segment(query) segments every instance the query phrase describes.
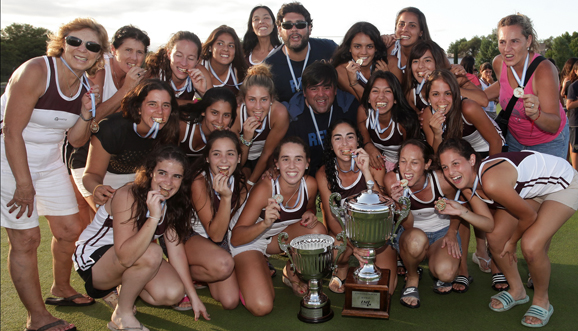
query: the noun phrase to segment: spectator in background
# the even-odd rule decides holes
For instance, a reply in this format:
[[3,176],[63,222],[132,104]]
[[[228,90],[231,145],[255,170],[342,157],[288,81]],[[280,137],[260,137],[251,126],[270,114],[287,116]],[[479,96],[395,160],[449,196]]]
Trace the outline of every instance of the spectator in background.
[[475,69],[475,61],[474,57],[470,56],[465,56],[461,61],[460,63],[464,68],[466,72],[466,77],[475,85],[479,87],[481,86],[480,82],[476,74],[474,73]]
[[275,16],[269,7],[265,6],[257,6],[252,9],[249,19],[247,31],[243,38],[243,49],[248,65],[251,66],[259,64],[275,50],[282,45],[278,37],[278,29],[275,23]]
[[573,65],[571,74],[569,76],[569,81],[571,81],[571,85],[569,84],[568,92],[566,102],[567,113],[570,129],[570,151],[571,161],[574,168],[578,170],[578,136],[577,132],[578,128],[578,60]]
[[[489,62],[485,62],[480,66],[480,70],[479,81],[481,85],[482,91],[486,89],[495,82],[492,75],[493,74],[493,70]],[[496,119],[496,106],[494,101],[497,101],[498,99],[488,101],[488,106],[483,108],[486,112],[492,119]]]

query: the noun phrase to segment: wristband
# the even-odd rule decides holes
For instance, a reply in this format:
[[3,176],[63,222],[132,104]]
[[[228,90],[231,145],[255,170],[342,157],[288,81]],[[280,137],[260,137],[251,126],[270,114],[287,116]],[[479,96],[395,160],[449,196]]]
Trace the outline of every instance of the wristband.
[[103,184],[99,184],[94,188],[93,192],[93,196],[95,196],[95,192],[98,187],[103,186]]
[[351,86],[349,87],[353,87],[359,84],[358,83],[356,80],[356,82],[352,84],[353,83],[348,84]]
[[252,186],[256,185],[255,184],[255,183],[249,180],[246,180],[246,183]]
[[150,219],[154,219],[155,220],[160,221],[160,218],[155,217],[151,216],[147,217]]
[[368,144],[373,142],[370,141],[365,143],[364,142],[363,147],[364,147]]
[[312,209],[307,209],[307,211],[309,211],[313,213],[315,216],[317,211],[316,208],[310,208]]
[[252,146],[254,138],[249,141],[245,140],[243,136],[243,134],[240,135],[240,140],[245,146],[250,147]]
[[79,114],[79,116],[82,120],[86,122],[91,121],[94,117],[92,116],[87,119],[83,117],[82,112],[82,110]]
[[538,108],[538,113],[539,113],[537,118],[536,118],[533,120],[534,122],[538,120],[540,118],[541,114],[541,110],[539,109]]

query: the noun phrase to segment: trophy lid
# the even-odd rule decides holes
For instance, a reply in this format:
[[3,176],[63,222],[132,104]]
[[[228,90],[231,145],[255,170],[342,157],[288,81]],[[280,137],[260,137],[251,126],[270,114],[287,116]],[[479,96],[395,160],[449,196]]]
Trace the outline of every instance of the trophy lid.
[[373,190],[375,183],[371,180],[367,182],[367,190],[360,193],[347,198],[346,201],[348,208],[356,211],[373,212],[377,213],[391,210],[391,206],[394,202],[389,198],[382,195],[378,192]]

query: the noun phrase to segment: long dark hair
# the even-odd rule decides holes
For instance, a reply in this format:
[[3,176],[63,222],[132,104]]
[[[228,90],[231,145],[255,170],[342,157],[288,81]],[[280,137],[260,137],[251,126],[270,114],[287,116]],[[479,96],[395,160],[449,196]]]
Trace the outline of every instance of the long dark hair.
[[[459,84],[453,73],[445,69],[443,70],[436,70],[431,73],[427,80],[424,87],[427,99],[429,103],[429,95],[433,81],[442,80],[449,86],[452,94],[452,107],[446,112],[446,131],[443,133],[444,139],[452,138],[461,139],[463,134],[462,105],[461,94]],[[429,109],[433,110],[431,104]]]
[[[146,60],[147,73],[147,77],[158,77],[165,81],[170,81],[172,77],[172,70],[170,66],[170,54],[175,45],[178,41],[185,40],[192,42],[197,46],[197,59],[200,60],[200,57],[202,45],[198,36],[192,32],[186,31],[178,31],[177,33],[173,34],[166,45],[160,47],[157,52],[148,56]],[[161,72],[163,73],[161,78]]]
[[[232,141],[239,156],[241,155],[241,148],[239,140],[236,134],[228,130],[220,130],[214,131],[208,136],[206,147],[203,150],[203,156],[199,158],[193,163],[192,170],[194,180],[204,174],[206,191],[210,193],[207,201],[209,201],[214,216],[217,211],[213,203],[213,183],[210,174],[210,166],[208,160],[210,152],[215,141],[222,138],[226,138]],[[239,163],[232,175],[235,179],[234,184],[233,193],[231,201],[236,202],[231,212],[231,216],[235,214],[239,208],[243,205],[244,201],[241,201],[241,192],[246,189],[246,180],[241,168],[242,168]],[[193,206],[195,210],[199,210],[205,206]]]
[[233,125],[237,115],[237,102],[234,93],[229,89],[225,87],[214,87],[207,90],[201,101],[194,103],[190,103],[179,106],[179,114],[182,121],[194,123],[200,123],[204,117],[202,114],[215,102],[222,101],[230,104],[232,109],[230,127]]
[[167,92],[171,99],[171,111],[166,124],[159,132],[158,139],[156,139],[156,144],[177,144],[179,137],[179,119],[178,104],[172,88],[167,83],[157,79],[147,79],[142,81],[132,90],[127,93],[121,102],[121,106],[122,116],[132,122],[138,125],[141,121],[141,116],[140,111],[142,104],[150,92],[154,90],[163,90]]
[[338,175],[335,170],[336,163],[337,161],[335,152],[332,146],[332,138],[333,132],[338,125],[344,123],[350,126],[354,131],[356,135],[357,139],[357,148],[363,145],[361,134],[357,126],[348,119],[343,118],[336,121],[332,123],[330,127],[328,128],[326,137],[324,143],[324,149],[321,164],[325,166],[325,174],[327,179],[328,187],[331,192],[335,192],[340,189],[337,180]]
[[247,30],[243,38],[243,50],[246,55],[250,54],[255,47],[258,43],[258,38],[253,29],[252,22],[252,18],[255,11],[259,9],[263,9],[267,10],[271,18],[271,22],[273,29],[270,35],[270,42],[273,47],[277,47],[281,45],[278,36],[278,29],[275,20],[275,16],[269,7],[262,5],[254,7],[251,11],[248,22]]
[[362,33],[370,37],[370,38],[374,44],[375,49],[375,53],[372,64],[375,64],[379,60],[384,60],[387,64],[387,48],[382,39],[381,38],[379,30],[373,24],[366,22],[357,22],[349,29],[344,37],[342,44],[336,50],[331,60],[334,67],[336,67],[343,63],[346,63],[352,59],[352,55],[350,51],[352,41],[357,34]]
[[232,66],[237,70],[237,81],[240,82],[244,80],[248,66],[247,62],[244,57],[243,47],[242,49],[241,43],[234,29],[226,25],[222,25],[217,28],[213,30],[203,45],[201,53],[201,58],[206,61],[210,61],[212,57],[212,47],[220,35],[225,34],[229,34],[233,39],[235,46],[235,54],[234,58],[232,62]]
[[406,7],[399,11],[396,18],[395,23],[395,30],[397,30],[397,25],[400,17],[402,13],[409,12],[414,14],[418,17],[418,21],[420,28],[422,32],[422,36],[419,37],[420,39],[428,41],[431,41],[432,39],[430,35],[429,30],[425,16],[418,8],[414,7]]
[[419,136],[419,120],[415,111],[411,107],[404,96],[400,83],[396,76],[392,73],[388,71],[386,72],[378,70],[372,74],[367,83],[360,101],[368,116],[368,111],[371,107],[369,100],[369,95],[374,84],[377,79],[385,79],[392,90],[396,102],[391,109],[393,121],[400,124],[404,129],[406,133],[405,139],[410,139]]
[[[134,225],[139,231],[147,220],[146,216],[148,209],[146,201],[148,193],[151,189],[151,183],[155,167],[161,162],[167,160],[175,161],[181,164],[183,168],[183,177],[179,189],[173,196],[166,200],[164,221],[168,229],[174,229],[180,244],[184,241],[192,229],[190,220],[192,215],[191,191],[192,175],[186,156],[179,147],[172,145],[165,145],[157,148],[146,158],[144,164],[137,170],[135,180],[130,188],[130,192],[134,199],[131,214],[131,220],[134,219]],[[173,242],[177,238],[166,238]]]
[[438,165],[441,166],[440,161],[440,155],[448,150],[453,150],[466,159],[469,160],[471,155],[475,155],[475,162],[474,167],[476,174],[478,170],[481,163],[481,158],[479,154],[474,150],[470,143],[463,139],[450,138],[448,139],[444,139],[439,146],[436,156]]
[[435,62],[435,69],[448,69],[445,52],[438,44],[432,41],[421,41],[416,43],[412,49],[409,56],[405,73],[404,85],[403,89],[404,95],[408,95],[411,91],[418,83],[414,77],[411,64],[415,60],[419,60],[429,49]]

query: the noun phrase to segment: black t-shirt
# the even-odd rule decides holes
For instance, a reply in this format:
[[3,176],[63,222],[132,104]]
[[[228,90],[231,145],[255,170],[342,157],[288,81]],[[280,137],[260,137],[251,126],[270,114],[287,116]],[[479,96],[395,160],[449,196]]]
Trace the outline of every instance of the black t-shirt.
[[[572,127],[578,127],[578,107],[576,108],[568,109],[568,114],[567,112],[569,126]],[[578,99],[578,81],[573,82],[568,89],[567,100],[569,100],[573,101]]]
[[[279,47],[277,50],[264,60],[264,62],[270,65],[277,94],[278,100],[282,102],[285,101],[289,101],[296,92],[295,83],[293,79],[287,63],[287,59],[282,47]],[[327,39],[310,38],[309,41],[311,48],[307,65],[309,65],[317,60],[323,59],[328,60],[330,59],[337,47],[337,45],[334,41]],[[296,62],[291,60],[291,62],[294,72],[296,78],[300,85],[303,66],[305,61]]]
[[107,171],[112,173],[121,174],[128,174],[135,173],[138,167],[142,165],[146,156],[153,150],[155,139],[142,138],[138,136],[133,127],[133,123],[123,117],[121,113],[115,113],[108,116],[99,123],[100,128],[99,132],[95,135],[100,141],[103,147],[111,156]]
[[[298,136],[309,146],[311,158],[309,168],[309,174],[314,176],[321,165],[321,160],[323,153],[323,141],[325,141],[328,129],[331,123],[329,123],[330,111],[322,114],[315,114],[317,124],[322,141],[320,143],[315,126],[312,119],[309,107],[305,106],[304,110],[294,121],[290,122],[286,137],[293,136]],[[355,109],[350,109],[345,112],[334,100],[333,107],[333,112],[331,116],[331,122],[344,118],[349,120],[355,123],[357,113]]]

